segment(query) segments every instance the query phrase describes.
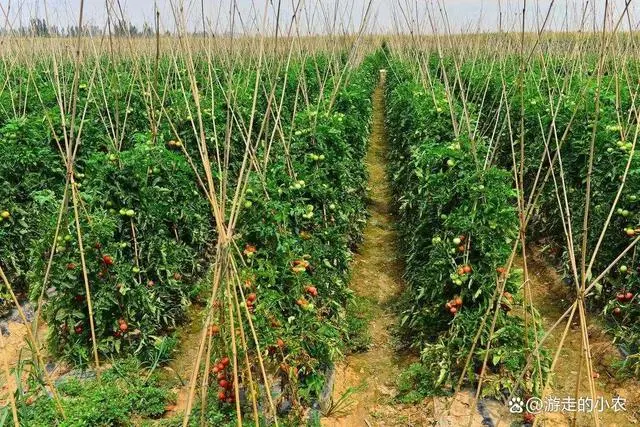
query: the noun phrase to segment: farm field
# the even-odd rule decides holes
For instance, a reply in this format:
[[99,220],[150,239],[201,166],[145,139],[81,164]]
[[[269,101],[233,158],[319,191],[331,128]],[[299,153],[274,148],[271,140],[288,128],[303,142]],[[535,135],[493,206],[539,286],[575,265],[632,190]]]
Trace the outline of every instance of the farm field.
[[[553,26],[553,1],[546,16],[523,8],[510,30],[480,31],[451,31],[449,18],[427,7],[424,18],[432,31],[418,31],[407,17],[391,31],[377,30],[369,3],[359,24],[338,31],[339,6],[330,7],[335,20],[329,35],[303,34],[296,13],[287,24],[269,1],[250,20],[258,27],[275,18],[276,29],[253,32],[194,31],[184,9],[156,10],[156,21],[140,33],[114,8],[104,29],[80,22],[64,31],[34,19],[29,30],[5,28],[0,45],[0,426],[481,426],[629,426],[640,422],[640,260],[640,159],[635,149],[640,130],[637,104],[640,82],[634,10],[607,4],[600,12],[585,7],[583,23],[559,32]],[[174,28],[161,31],[160,13]],[[602,22],[590,29],[587,17]]]

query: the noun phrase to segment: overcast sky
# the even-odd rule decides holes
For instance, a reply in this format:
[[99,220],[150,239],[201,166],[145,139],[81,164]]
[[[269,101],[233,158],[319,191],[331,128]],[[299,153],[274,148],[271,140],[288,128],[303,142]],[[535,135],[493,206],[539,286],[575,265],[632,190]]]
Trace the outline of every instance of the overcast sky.
[[[501,10],[503,30],[519,28],[524,0],[267,0],[224,0],[157,0],[163,30],[174,30],[176,20],[171,8],[184,4],[184,14],[189,30],[202,29],[201,1],[204,3],[204,14],[208,30],[222,33],[230,29],[233,22],[236,32],[274,31],[277,6],[280,2],[280,27],[285,33],[289,27],[296,5],[298,5],[298,31],[318,33],[356,31],[362,25],[367,5],[372,1],[365,29],[370,32],[386,32],[407,31],[411,26],[414,31],[426,33],[432,32],[430,20],[442,31],[445,16],[453,32],[484,31],[494,31],[498,29]],[[81,0],[0,0],[4,12],[8,11],[14,28],[26,23],[34,16],[47,17],[48,22],[63,26],[77,23]],[[547,28],[561,29],[568,25],[575,30],[580,24],[587,0],[555,0]],[[120,0],[120,4],[127,19],[140,28],[144,22],[153,22],[155,0]],[[85,21],[103,27],[108,12],[105,3],[117,4],[117,0],[84,0],[84,11]],[[534,30],[540,26],[552,0],[528,0],[527,23],[528,30]],[[592,4],[597,4],[596,23],[601,24],[605,0],[590,0],[586,22],[590,30],[594,24]],[[610,0],[612,19],[618,19],[624,6],[624,0]],[[640,16],[638,2],[632,2],[631,15],[632,25],[636,26]],[[268,3],[266,25],[262,26],[266,3]],[[232,19],[231,6],[235,1],[237,7]],[[624,23],[628,29],[626,17]]]

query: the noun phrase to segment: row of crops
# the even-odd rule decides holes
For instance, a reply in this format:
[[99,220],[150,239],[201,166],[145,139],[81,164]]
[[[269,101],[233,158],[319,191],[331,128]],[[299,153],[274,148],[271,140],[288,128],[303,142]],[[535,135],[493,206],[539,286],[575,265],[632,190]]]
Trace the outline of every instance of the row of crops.
[[[459,72],[471,100],[483,104],[480,125],[486,128],[499,126],[495,162],[509,168],[512,164],[511,142],[523,138],[526,143],[522,172],[525,195],[537,197],[537,203],[531,208],[528,232],[532,239],[543,239],[551,244],[549,252],[563,267],[566,285],[573,291],[583,276],[588,290],[587,307],[594,313],[603,315],[613,336],[626,354],[637,352],[639,336],[636,322],[640,314],[635,296],[639,286],[635,248],[628,249],[638,235],[638,189],[638,158],[635,149],[637,122],[634,103],[636,86],[621,69],[635,67],[632,62],[623,64],[615,60],[604,60],[600,72],[595,57],[589,60],[584,71],[579,73],[566,58],[556,57],[549,64],[533,60],[521,77],[517,60],[506,61],[501,73],[489,73],[491,61],[463,64]],[[583,252],[582,241],[585,231],[583,221],[587,199],[589,208],[586,248]],[[586,261],[584,276],[571,262],[572,253],[578,261],[584,254]],[[627,368],[637,370],[636,358],[629,358],[625,363]],[[570,230],[562,221],[570,212]],[[587,177],[591,189],[587,197]],[[511,88],[504,96],[504,86]],[[574,243],[568,246],[568,235]],[[504,120],[505,112],[511,121]],[[564,202],[559,204],[558,195]]]
[[[515,269],[507,276],[511,255],[518,238],[518,223],[515,192],[509,171],[498,167],[483,165],[489,147],[481,140],[474,140],[463,130],[456,132],[449,109],[454,108],[454,116],[460,116],[463,109],[457,100],[449,99],[443,84],[434,81],[428,88],[419,80],[419,72],[406,62],[392,61],[386,86],[387,121],[390,137],[390,165],[393,186],[398,195],[401,240],[406,261],[407,290],[404,295],[401,330],[403,341],[420,352],[422,364],[412,367],[405,375],[405,401],[419,400],[424,394],[440,394],[469,383],[476,385],[486,359],[483,395],[497,397],[517,391],[538,392],[540,373],[532,369],[525,379],[521,374],[527,365],[527,358],[534,346],[536,330],[532,325],[525,326],[524,318],[511,312],[522,301],[521,276]],[[497,291],[503,294],[492,325]]]
[[[366,221],[365,194],[367,177],[364,163],[371,111],[370,97],[376,81],[373,57],[354,69],[344,60],[318,54],[293,61],[284,72],[274,65],[272,88],[264,86],[264,77],[250,67],[229,71],[200,57],[192,71],[170,57],[160,62],[155,86],[162,89],[161,97],[151,91],[142,62],[128,61],[85,64],[86,72],[78,77],[78,110],[82,113],[72,132],[81,134],[72,166],[67,169],[70,111],[61,111],[61,92],[51,76],[56,65],[43,61],[33,69],[16,66],[4,70],[11,86],[22,90],[2,94],[0,138],[0,211],[0,263],[15,296],[43,303],[43,316],[48,326],[48,350],[53,356],[82,367],[92,362],[93,335],[100,359],[133,355],[145,365],[154,366],[169,361],[177,344],[174,331],[186,320],[193,303],[203,313],[210,313],[207,326],[208,356],[201,382],[212,390],[198,403],[205,423],[219,425],[231,421],[242,388],[242,409],[251,415],[250,388],[261,402],[260,417],[297,419],[321,394],[326,370],[360,336],[362,325],[352,311],[353,297],[348,288],[350,258]],[[29,425],[52,425],[64,412],[71,425],[126,425],[140,402],[114,410],[107,396],[90,410],[78,401],[78,385],[60,387],[62,410],[56,405],[41,378],[16,393],[21,421]],[[203,151],[193,130],[197,109],[202,112],[207,149],[213,159],[213,177],[225,194],[229,213],[238,187],[244,187],[231,249],[234,260],[222,290],[212,293],[219,228],[203,181],[209,165],[197,162]],[[251,380],[260,382],[265,369],[280,389],[277,415],[268,409],[265,390],[253,389]],[[143,415],[154,418],[163,414],[169,394],[159,396]],[[184,93],[192,75],[202,89],[199,106]],[[253,148],[242,131],[251,120],[261,125]],[[12,309],[13,296],[7,286],[1,287],[4,309]],[[252,171],[244,184],[242,174],[250,163]]]

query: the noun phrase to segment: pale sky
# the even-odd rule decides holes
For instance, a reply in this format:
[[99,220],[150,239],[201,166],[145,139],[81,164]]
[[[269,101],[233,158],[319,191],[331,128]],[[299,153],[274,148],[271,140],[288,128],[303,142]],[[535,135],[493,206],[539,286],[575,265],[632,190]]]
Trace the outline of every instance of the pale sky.
[[[289,27],[294,8],[298,4],[299,29],[300,33],[337,33],[345,31],[355,32],[362,25],[365,7],[371,2],[370,14],[366,26],[367,32],[407,32],[410,26],[415,31],[423,33],[433,33],[429,18],[442,32],[445,12],[452,32],[493,31],[498,30],[499,16],[502,9],[503,30],[516,30],[520,28],[524,0],[155,0],[119,0],[125,17],[140,29],[145,21],[152,23],[156,1],[161,15],[161,28],[172,31],[175,27],[175,18],[171,8],[183,4],[188,28],[202,30],[201,1],[203,2],[208,31],[223,33],[231,28],[230,5],[236,2],[237,10],[234,16],[236,32],[274,31],[277,5],[281,3],[280,22],[281,32],[286,32]],[[9,11],[12,27],[19,27],[21,22],[25,25],[32,16],[47,17],[48,22],[64,26],[77,23],[81,0],[0,0],[4,14]],[[562,29],[568,24],[570,28],[577,29],[587,0],[555,0],[547,28]],[[106,3],[117,4],[117,0],[84,0],[85,22],[103,27],[106,20]],[[552,0],[527,0],[527,30],[538,29]],[[588,29],[592,29],[594,21],[593,3],[597,5],[595,14],[597,25],[601,25],[605,0],[590,0],[586,19]],[[624,7],[624,0],[610,0],[612,19],[617,21]],[[632,26],[637,28],[640,17],[640,9],[635,1],[630,11]],[[268,3],[266,26],[262,26],[265,7]],[[622,29],[629,29],[626,17]]]

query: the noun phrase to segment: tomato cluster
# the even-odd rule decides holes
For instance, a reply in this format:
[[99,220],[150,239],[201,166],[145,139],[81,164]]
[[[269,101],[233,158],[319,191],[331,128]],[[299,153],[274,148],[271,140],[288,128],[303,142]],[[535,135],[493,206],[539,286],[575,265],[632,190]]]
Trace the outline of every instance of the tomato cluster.
[[230,360],[228,356],[223,356],[215,361],[213,368],[211,369],[211,373],[219,387],[218,396],[218,400],[222,403],[232,403],[235,401],[234,382],[230,376]]

